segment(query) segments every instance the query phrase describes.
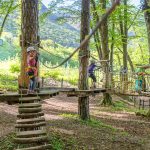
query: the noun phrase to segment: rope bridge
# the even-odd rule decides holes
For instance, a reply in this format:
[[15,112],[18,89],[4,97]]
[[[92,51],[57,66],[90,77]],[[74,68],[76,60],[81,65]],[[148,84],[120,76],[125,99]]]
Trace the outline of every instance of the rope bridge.
[[[113,72],[109,71],[109,68],[107,72],[106,72],[108,75],[108,79],[107,79],[109,83],[107,89],[109,91],[113,93],[118,93],[131,96],[136,96],[141,95],[145,96],[150,97],[150,77],[149,75],[145,75],[143,81],[142,90],[139,92],[136,91],[135,86],[135,82],[137,78],[137,76],[134,72],[130,72],[130,71],[124,74],[119,71]],[[95,74],[97,78],[97,88],[102,88],[104,83],[106,79],[105,78],[105,73],[101,68],[97,70],[96,69]]]

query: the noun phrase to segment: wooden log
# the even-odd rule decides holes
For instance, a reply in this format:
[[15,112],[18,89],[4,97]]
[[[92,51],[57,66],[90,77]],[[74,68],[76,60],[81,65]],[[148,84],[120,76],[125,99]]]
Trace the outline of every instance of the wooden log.
[[70,96],[74,96],[85,97],[90,96],[94,94],[97,94],[106,92],[106,89],[96,89],[92,90],[83,90],[69,91],[63,91],[61,92],[67,94],[67,96],[72,97]]
[[40,97],[21,97],[23,98],[19,98],[19,102],[28,103],[30,102],[31,104],[31,102],[40,101]]
[[19,113],[37,113],[42,111],[42,107],[38,107],[36,108],[20,108],[18,109]]
[[19,104],[19,108],[30,108],[37,107],[41,107],[41,104],[39,103],[30,103],[26,104]]
[[18,114],[17,117],[20,118],[26,118],[37,117],[44,116],[44,113],[43,112],[40,112],[36,113],[26,113]]
[[17,150],[43,150],[52,149],[52,146],[49,144],[45,144],[47,145],[42,145],[28,148],[24,148],[16,149]]
[[16,136],[18,138],[27,138],[37,136],[46,135],[46,131],[44,130],[36,130],[32,131],[25,131],[17,133]]
[[46,126],[46,122],[39,122],[41,123],[28,124],[17,124],[16,123],[15,128],[36,128],[37,127]]
[[17,124],[27,124],[30,123],[28,124],[34,123],[41,122],[45,121],[45,118],[43,117],[39,118],[35,118],[27,119],[21,119],[16,121]]
[[35,143],[44,142],[48,141],[48,140],[47,136],[42,136],[40,137],[26,138],[14,138],[14,142],[20,144],[26,144]]
[[36,96],[38,97],[25,97],[19,98],[20,102],[22,100],[40,100],[40,97]]

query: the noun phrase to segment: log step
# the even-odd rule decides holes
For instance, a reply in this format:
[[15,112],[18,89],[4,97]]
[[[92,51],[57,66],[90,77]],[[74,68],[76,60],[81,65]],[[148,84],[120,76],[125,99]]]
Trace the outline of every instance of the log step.
[[26,113],[18,114],[17,117],[20,118],[28,118],[35,117],[44,116],[44,113],[43,112],[40,112],[36,113]]
[[20,100],[19,101],[24,103],[28,102],[27,103],[29,102],[40,101],[40,97],[23,97],[18,99]]
[[40,100],[40,97],[38,96],[34,97],[23,97],[19,98],[20,102],[22,100]]
[[15,143],[22,144],[36,143],[43,142],[47,142],[48,140],[47,136],[43,136],[39,137],[27,138],[14,138]]
[[44,122],[45,120],[45,118],[43,117],[39,118],[35,118],[27,119],[21,119],[16,121],[17,124],[29,124],[27,123],[31,124],[31,123]]
[[52,149],[52,146],[49,144],[45,145],[44,145],[33,147],[27,148],[15,149],[18,150],[48,150]]
[[16,123],[15,128],[36,128],[37,127],[46,126],[46,122],[39,122],[41,123],[28,124],[17,124]]
[[27,108],[40,107],[42,105],[39,103],[29,103],[25,104],[21,104],[20,103],[19,108]]
[[32,131],[23,131],[16,134],[17,138],[25,138],[37,136],[44,135],[46,135],[46,131],[44,130],[36,130]]
[[19,113],[37,113],[42,111],[42,108],[40,107],[36,107],[38,108],[20,108],[18,109]]

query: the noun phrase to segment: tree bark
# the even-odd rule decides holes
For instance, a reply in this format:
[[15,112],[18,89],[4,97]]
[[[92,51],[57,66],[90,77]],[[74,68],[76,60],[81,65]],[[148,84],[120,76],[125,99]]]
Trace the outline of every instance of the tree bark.
[[[102,58],[102,51],[101,46],[100,35],[99,30],[97,30],[94,35],[94,40],[96,44],[96,48],[98,53],[99,59],[100,61]],[[91,0],[92,7],[92,11],[93,21],[95,21],[94,24],[96,24],[96,22],[99,22],[99,16],[97,12],[96,5],[95,1],[93,0]]]
[[38,31],[39,26],[38,23],[38,0],[22,0],[22,18],[21,23],[22,21],[21,27],[21,31],[22,33],[20,41],[21,49],[22,49],[21,54],[21,75],[19,79],[19,87],[22,88],[28,88],[28,77],[26,76],[27,60],[27,47],[32,45],[28,43],[37,43],[39,42]]
[[[79,51],[79,86],[78,84],[79,90],[87,90],[89,88],[88,85],[88,73],[87,71],[89,59],[89,50],[88,45],[89,47],[88,41]],[[82,0],[82,4],[81,21],[81,41],[83,41],[89,33],[90,25],[90,0]],[[78,112],[81,119],[86,120],[90,118],[89,111],[89,96],[85,96],[87,97],[79,97],[78,100]]]
[[150,5],[150,0],[144,0],[144,7],[145,11],[144,15],[147,29],[148,42],[149,56],[149,65],[150,63],[150,11],[149,13]]
[[[108,20],[105,20],[102,24],[100,28],[101,41],[102,49],[102,59],[105,60],[109,60],[109,56],[108,41]],[[104,62],[103,64],[102,62],[102,66],[104,73],[104,79],[105,79],[103,84],[104,88],[107,88],[105,89],[109,88],[109,80],[110,82],[109,77],[108,68],[108,64]],[[108,93],[104,93],[103,95],[103,99],[101,104],[104,105],[108,105],[106,104],[111,105],[112,103],[112,98],[110,94]],[[106,10],[106,0],[100,0],[100,2],[102,9]]]
[[11,0],[10,3],[10,5],[5,16],[0,29],[0,37],[1,37],[5,23],[11,11],[12,5],[13,7],[14,0]]
[[121,86],[121,90],[124,94],[128,89],[128,85],[127,80],[128,82],[128,77],[127,70],[128,72],[127,59],[127,40],[128,36],[127,21],[127,0],[122,1],[124,2],[124,8],[123,13],[124,17],[123,15],[123,21],[121,18],[121,13],[119,14],[120,28],[121,35],[122,39],[123,55],[123,67],[121,71],[120,78],[121,84],[120,82]]

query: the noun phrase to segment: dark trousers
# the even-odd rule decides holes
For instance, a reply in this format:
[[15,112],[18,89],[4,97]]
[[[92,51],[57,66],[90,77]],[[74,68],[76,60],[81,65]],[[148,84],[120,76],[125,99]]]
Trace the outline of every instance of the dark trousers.
[[95,82],[97,81],[96,78],[96,77],[94,73],[90,73],[89,75],[90,79],[91,77],[94,83]]
[[29,90],[33,91],[34,89],[35,91],[36,85],[36,77],[32,77],[31,79],[30,77],[29,86]]

